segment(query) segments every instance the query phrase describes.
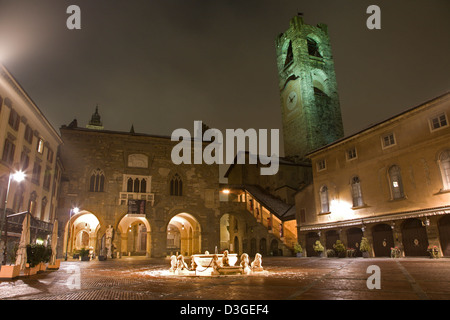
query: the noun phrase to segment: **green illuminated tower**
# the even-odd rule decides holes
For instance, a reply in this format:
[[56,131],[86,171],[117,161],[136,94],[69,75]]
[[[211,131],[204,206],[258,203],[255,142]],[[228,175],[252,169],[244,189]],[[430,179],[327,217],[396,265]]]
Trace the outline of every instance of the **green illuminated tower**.
[[313,26],[305,24],[301,16],[296,16],[291,19],[289,29],[277,37],[276,41],[277,59],[282,115],[285,156],[290,157],[297,157],[301,159],[309,152],[343,137],[343,127],[332,54],[328,30],[326,24],[320,24]]

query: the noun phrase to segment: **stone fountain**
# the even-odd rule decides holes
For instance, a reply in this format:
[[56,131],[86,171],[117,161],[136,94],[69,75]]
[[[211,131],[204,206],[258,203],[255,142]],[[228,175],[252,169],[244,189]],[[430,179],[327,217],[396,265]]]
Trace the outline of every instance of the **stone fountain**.
[[262,266],[262,258],[261,254],[257,253],[253,262],[251,264],[248,254],[243,253],[240,258],[240,264],[237,266],[238,257],[236,253],[230,253],[226,250],[221,254],[210,254],[208,251],[203,254],[195,254],[191,256],[191,265],[189,268],[182,255],[174,256],[171,257],[171,266],[169,270],[173,275],[192,276],[208,276],[231,275],[249,275],[257,273],[262,274],[267,273]]

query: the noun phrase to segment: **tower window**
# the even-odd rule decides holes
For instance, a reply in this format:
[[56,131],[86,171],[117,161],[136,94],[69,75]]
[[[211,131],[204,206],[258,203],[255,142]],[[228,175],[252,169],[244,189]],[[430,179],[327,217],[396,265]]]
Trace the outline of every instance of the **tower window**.
[[285,61],[285,65],[284,65],[285,67],[289,65],[289,64],[293,62],[293,55],[292,42],[289,42],[289,44],[287,52]]
[[316,41],[310,38],[307,38],[308,52],[309,55],[311,56],[318,57],[322,58],[322,56],[319,51],[318,45]]
[[102,192],[104,191],[104,187],[105,177],[103,171],[99,169],[95,169],[91,175],[90,180],[90,184],[89,191],[94,192]]
[[322,90],[316,87],[314,87],[314,94],[315,96],[324,97],[328,97]]
[[175,174],[171,180],[170,183],[170,195],[175,196],[182,196],[182,187],[183,189],[181,177],[177,174]]

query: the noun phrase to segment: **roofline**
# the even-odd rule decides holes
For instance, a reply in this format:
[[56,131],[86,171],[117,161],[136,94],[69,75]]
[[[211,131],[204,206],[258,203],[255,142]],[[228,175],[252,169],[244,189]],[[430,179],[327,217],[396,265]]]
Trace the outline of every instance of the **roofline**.
[[344,137],[326,145],[316,149],[310,152],[305,155],[306,157],[310,157],[315,154],[323,150],[341,143],[343,143],[352,138],[356,136],[367,132],[375,129],[375,128],[387,123],[395,120],[403,115],[417,110],[423,107],[423,108],[438,100],[445,98],[450,99],[450,91],[448,91],[436,97],[426,101],[420,104],[415,106],[395,115],[388,118],[372,125],[366,128],[356,132],[346,137]]
[[[311,164],[307,163],[300,163],[292,162],[284,157],[279,156],[278,159],[282,159],[283,161],[284,162],[279,161],[279,166],[283,165],[290,166],[294,166],[311,167]],[[238,155],[242,154],[250,154],[250,152],[248,151],[239,151],[237,155],[234,157],[233,162],[229,166],[227,170],[224,175],[225,178],[228,178],[228,176],[231,172],[235,165],[237,165],[237,159]],[[258,158],[259,155],[254,156]],[[266,154],[265,157],[269,157]],[[242,164],[246,164],[248,163],[244,163]]]
[[50,129],[49,131],[54,134],[55,138],[60,143],[62,143],[62,139],[55,128],[52,125],[37,105],[25,90],[15,78],[9,71],[4,64],[0,63],[1,68],[5,76],[7,76],[11,80],[10,84],[16,89],[16,91],[32,108],[36,112],[38,116],[42,117],[46,126]]

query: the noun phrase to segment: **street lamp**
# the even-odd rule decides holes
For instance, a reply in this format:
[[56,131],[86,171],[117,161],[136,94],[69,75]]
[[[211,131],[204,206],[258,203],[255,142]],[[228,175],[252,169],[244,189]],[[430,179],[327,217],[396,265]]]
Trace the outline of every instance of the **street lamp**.
[[10,172],[9,176],[7,189],[4,208],[3,222],[2,224],[1,233],[4,233],[4,242],[3,259],[2,264],[4,265],[6,264],[7,252],[7,203],[10,189],[11,181],[12,180],[13,180],[19,183],[25,179],[25,173],[21,171],[19,171],[12,173]]
[[68,257],[68,245],[70,240],[71,222],[72,213],[76,214],[75,215],[79,213],[79,208],[77,207],[73,207],[75,208],[70,209],[69,216],[68,235],[67,234],[66,248],[65,261],[67,261]]

